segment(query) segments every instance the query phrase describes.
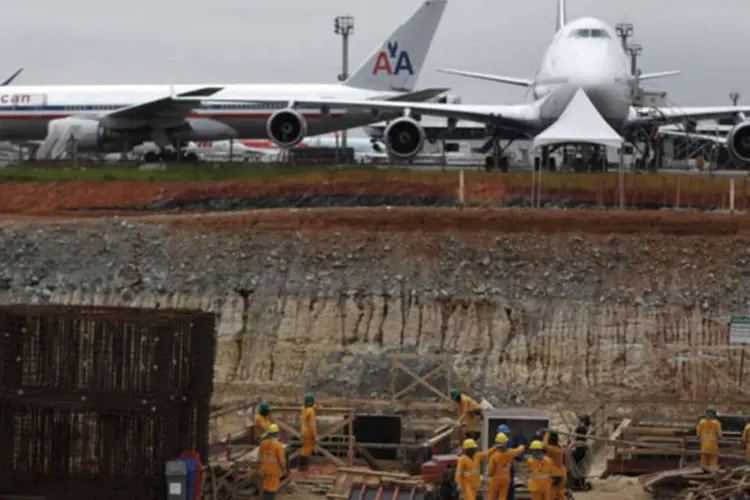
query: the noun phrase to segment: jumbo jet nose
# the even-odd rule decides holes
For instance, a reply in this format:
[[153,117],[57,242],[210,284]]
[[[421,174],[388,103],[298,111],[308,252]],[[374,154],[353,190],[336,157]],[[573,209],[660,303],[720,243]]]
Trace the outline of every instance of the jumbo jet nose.
[[616,72],[610,57],[608,57],[606,52],[597,52],[584,54],[577,60],[569,77],[569,83],[574,86],[582,88],[587,91],[610,87],[616,83]]

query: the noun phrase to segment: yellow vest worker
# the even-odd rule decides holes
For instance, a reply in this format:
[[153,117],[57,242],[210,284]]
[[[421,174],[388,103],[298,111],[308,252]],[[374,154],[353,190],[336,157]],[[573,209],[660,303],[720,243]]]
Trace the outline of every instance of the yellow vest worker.
[[307,394],[304,399],[304,405],[301,411],[301,429],[300,434],[302,442],[302,449],[300,455],[299,470],[308,470],[310,456],[312,455],[317,434],[316,419],[316,408],[315,399],[313,394]]
[[719,445],[718,441],[722,436],[722,429],[721,424],[716,417],[716,410],[712,407],[708,407],[706,411],[706,417],[701,419],[696,429],[696,433],[700,440],[700,448],[701,454],[700,459],[701,467],[712,468],[718,467],[719,463],[719,459],[718,455],[719,449]]
[[481,407],[473,399],[466,395],[462,394],[456,389],[451,389],[451,399],[458,403],[459,407],[459,421],[466,425],[466,433],[469,438],[478,439],[480,430],[480,419]]
[[467,439],[463,443],[464,454],[458,459],[456,471],[455,480],[459,490],[463,492],[465,500],[476,500],[477,496],[477,491],[481,486],[482,481],[481,468],[482,461],[487,457],[490,452],[477,452],[477,443],[471,439]]
[[277,424],[270,424],[268,428],[268,438],[262,441],[259,448],[259,459],[260,463],[259,470],[263,475],[263,486],[264,499],[274,499],[280,487],[280,479],[286,468],[285,454],[283,445],[277,439],[279,430]]
[[746,425],[742,434],[742,440],[745,444],[746,448],[746,458],[749,462],[750,460],[750,423]]
[[264,401],[259,406],[258,412],[254,418],[252,439],[253,443],[258,443],[263,435],[266,433],[268,428],[271,423],[270,412],[270,407],[268,403]]
[[552,485],[550,498],[554,500],[566,500],[565,487],[567,479],[567,470],[564,464],[564,452],[563,448],[559,446],[559,437],[557,432],[547,433],[545,449],[548,458],[552,461],[554,469],[554,474],[562,477],[562,481],[557,485]]
[[555,470],[554,464],[550,458],[544,455],[544,445],[538,440],[531,443],[529,449],[531,456],[527,462],[531,475],[529,479],[528,487],[532,500],[550,500],[553,486],[557,486],[562,482],[562,478]]
[[511,468],[513,464],[513,460],[525,450],[524,445],[513,449],[507,449],[508,438],[506,434],[502,433],[497,433],[495,441],[496,445],[494,453],[491,454],[487,470],[487,476],[489,480],[488,500],[507,500],[511,483]]

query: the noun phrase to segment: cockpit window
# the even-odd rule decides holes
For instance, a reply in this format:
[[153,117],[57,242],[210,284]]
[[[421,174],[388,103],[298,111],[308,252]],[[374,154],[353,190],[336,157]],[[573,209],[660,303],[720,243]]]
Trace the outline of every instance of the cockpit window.
[[610,38],[610,36],[606,30],[600,29],[579,29],[572,32],[570,36],[572,38]]

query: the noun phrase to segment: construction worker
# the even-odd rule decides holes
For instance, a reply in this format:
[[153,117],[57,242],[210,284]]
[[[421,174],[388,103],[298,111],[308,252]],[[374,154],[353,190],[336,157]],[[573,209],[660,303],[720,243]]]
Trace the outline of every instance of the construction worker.
[[538,440],[534,440],[529,447],[530,458],[526,461],[531,473],[529,480],[528,487],[532,500],[550,500],[551,496],[552,488],[559,485],[562,481],[562,477],[557,473],[556,474],[554,465],[551,459],[545,455],[545,451],[543,443]]
[[509,439],[505,433],[497,433],[495,440],[495,452],[491,454],[487,470],[487,476],[489,480],[488,500],[508,500],[513,478],[512,473],[514,459],[525,451],[525,446],[508,449]]
[[562,482],[558,485],[552,487],[550,498],[553,500],[566,500],[565,489],[567,481],[567,470],[564,464],[564,450],[559,444],[559,434],[552,430],[546,433],[545,448],[547,456],[552,460],[554,467],[554,472],[562,477]]
[[259,448],[259,459],[260,463],[259,470],[263,478],[263,482],[262,487],[264,500],[274,500],[280,487],[281,477],[286,469],[286,463],[284,447],[278,439],[279,427],[275,424],[270,424],[267,429],[267,438],[262,441]]
[[710,406],[706,409],[706,416],[699,421],[695,432],[700,439],[700,449],[701,453],[700,458],[701,467],[706,468],[716,468],[719,464],[719,459],[718,455],[719,449],[719,444],[718,440],[722,438],[722,429],[720,421],[716,417],[716,411],[714,407]]
[[[500,424],[497,429],[497,434],[502,433],[506,435],[510,440],[507,446],[512,447],[518,447],[514,445],[516,444],[525,448],[525,446],[519,443],[517,438],[513,439],[511,437],[511,431],[508,425],[504,424]],[[507,495],[507,500],[515,500],[515,470],[516,472],[515,464],[511,461],[510,479],[510,483],[509,488]]]
[[313,452],[315,442],[317,437],[316,416],[316,405],[314,395],[310,393],[305,394],[303,406],[301,412],[301,428],[300,435],[302,443],[302,449],[300,455],[299,465],[298,470],[303,471],[308,469],[310,457]]
[[458,389],[454,388],[450,392],[450,398],[459,405],[459,422],[465,426],[466,436],[469,439],[479,440],[480,435],[480,428],[481,407],[473,399],[466,395],[461,393]]
[[484,459],[488,456],[489,452],[479,452],[477,443],[472,439],[466,439],[463,443],[463,453],[457,463],[455,480],[459,493],[462,494],[465,500],[477,500],[477,492],[480,487],[482,482],[481,465]]
[[745,445],[746,449],[746,460],[750,462],[750,423],[748,423],[745,427],[742,434],[742,440]]
[[263,435],[267,432],[269,425],[272,423],[271,418],[271,408],[267,401],[262,401],[260,405],[257,413],[254,419],[252,441],[255,444],[259,444]]

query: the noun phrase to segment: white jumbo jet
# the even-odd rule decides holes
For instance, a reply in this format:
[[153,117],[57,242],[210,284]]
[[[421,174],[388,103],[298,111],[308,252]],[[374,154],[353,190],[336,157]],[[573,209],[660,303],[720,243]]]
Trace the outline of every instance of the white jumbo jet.
[[[0,89],[0,140],[23,141],[42,141],[35,155],[37,159],[59,159],[73,142],[78,151],[124,152],[146,141],[154,141],[164,154],[183,147],[190,141],[211,141],[238,138],[270,138],[282,147],[292,147],[307,136],[363,126],[383,120],[382,116],[374,116],[368,111],[341,114],[313,109],[308,110],[288,109],[286,103],[295,99],[392,100],[422,101],[441,94],[448,89],[414,90],[448,0],[426,0],[405,23],[398,27],[345,82],[326,84],[149,85],[13,86]],[[245,104],[220,104],[204,102],[202,97],[245,98]],[[273,99],[275,104],[248,104],[250,98]],[[155,161],[160,158],[153,154],[147,161]],[[401,113],[393,112],[391,116],[395,119]]]
[[[424,145],[425,133],[418,121],[421,114],[448,117],[449,125],[459,119],[483,123],[487,126],[488,135],[500,139],[524,138],[534,140],[534,147],[565,143],[590,143],[619,147],[623,142],[622,134],[627,136],[643,126],[652,127],[673,123],[738,116],[737,123],[727,138],[730,154],[750,163],[750,125],[739,112],[750,112],[750,107],[725,106],[636,108],[632,106],[631,86],[640,81],[675,75],[680,71],[641,74],[637,77],[631,74],[627,58],[613,28],[603,21],[588,17],[567,22],[565,0],[557,0],[557,30],[534,78],[527,79],[455,70],[440,71],[493,82],[528,88],[532,103],[512,105],[473,105],[328,99],[297,99],[293,104],[309,109],[312,105],[324,109],[340,109],[348,112],[365,110],[374,114],[398,111],[404,116],[390,122],[384,131],[384,140],[393,156],[408,159],[418,154]],[[257,100],[267,105],[270,100]]]

